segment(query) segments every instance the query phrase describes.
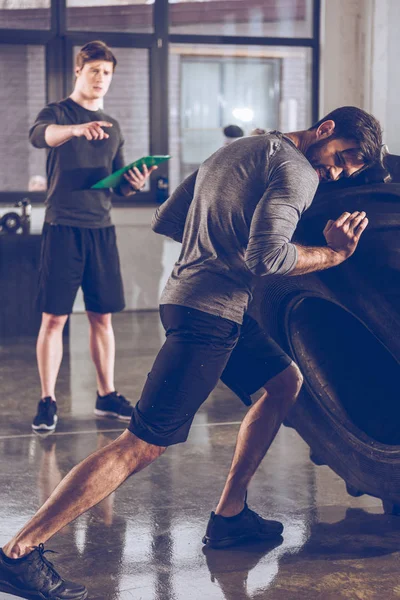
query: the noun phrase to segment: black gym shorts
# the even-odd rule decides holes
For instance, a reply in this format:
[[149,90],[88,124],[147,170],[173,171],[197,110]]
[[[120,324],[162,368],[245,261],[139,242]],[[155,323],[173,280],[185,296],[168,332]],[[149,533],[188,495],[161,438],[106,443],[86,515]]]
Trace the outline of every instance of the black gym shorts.
[[168,446],[186,441],[193,419],[201,404],[205,401],[220,379],[240,397],[245,398],[254,393],[291,364],[292,360],[260,327],[254,319],[246,315],[242,325],[192,308],[170,304],[160,306],[161,321],[166,331],[166,340],[156,358],[143,389],[141,397],[134,409],[129,427],[130,431],[144,441],[159,446]]
[[57,315],[66,315],[71,313],[78,289],[82,286],[86,311],[104,314],[118,312],[124,309],[124,297],[119,258],[116,242],[115,226],[95,229],[74,227],[63,225],[53,225],[45,223],[42,236],[41,260],[39,278],[38,305],[41,312]]

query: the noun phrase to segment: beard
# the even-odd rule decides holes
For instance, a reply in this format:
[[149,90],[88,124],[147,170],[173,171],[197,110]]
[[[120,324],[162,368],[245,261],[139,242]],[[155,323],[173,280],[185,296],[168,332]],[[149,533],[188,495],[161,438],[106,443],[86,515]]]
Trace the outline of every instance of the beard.
[[333,181],[330,176],[329,172],[321,161],[321,157],[322,151],[331,140],[331,138],[328,140],[321,140],[316,142],[311,146],[308,149],[305,153],[305,156],[315,170],[316,170],[320,180],[320,183],[328,183]]
[[[321,151],[329,142],[326,140],[320,140],[311,145],[306,152],[305,155],[313,167],[319,166],[321,165],[320,160],[321,155]],[[331,139],[328,140],[331,141]]]

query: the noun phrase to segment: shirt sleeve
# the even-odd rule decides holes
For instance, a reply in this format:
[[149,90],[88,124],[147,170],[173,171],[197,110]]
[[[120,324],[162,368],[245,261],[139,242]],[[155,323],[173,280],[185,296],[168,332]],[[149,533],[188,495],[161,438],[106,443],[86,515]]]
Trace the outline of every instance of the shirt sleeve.
[[173,193],[157,210],[153,217],[152,224],[153,231],[159,234],[165,235],[178,242],[182,242],[186,219],[190,205],[192,201],[198,171],[196,171],[186,178],[176,189]]
[[48,106],[41,110],[36,119],[35,122],[29,131],[29,139],[32,145],[36,148],[50,148],[50,146],[46,143],[45,138],[45,132],[47,127],[52,124],[58,124],[57,115],[55,110],[52,106]]
[[271,274],[285,275],[291,272],[296,265],[298,257],[297,248],[291,241],[299,220],[304,211],[311,203],[317,187],[316,178],[311,177],[309,173],[304,171],[304,165],[297,165],[294,161],[286,160],[278,163],[271,171],[266,190],[255,210],[250,227],[249,240],[245,256],[246,264],[253,274],[260,276]]

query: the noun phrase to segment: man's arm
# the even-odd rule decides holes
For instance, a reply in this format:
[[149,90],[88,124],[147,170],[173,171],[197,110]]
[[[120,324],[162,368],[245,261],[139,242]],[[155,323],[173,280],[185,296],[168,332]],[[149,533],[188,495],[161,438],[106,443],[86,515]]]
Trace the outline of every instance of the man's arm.
[[46,127],[44,134],[44,138],[48,147],[57,147],[62,145],[70,140],[74,137],[84,137],[89,141],[106,139],[110,136],[104,131],[103,127],[112,127],[111,123],[104,121],[96,121],[87,123],[75,125],[61,125],[51,124]]
[[128,197],[141,191],[145,184],[151,173],[159,167],[153,165],[149,170],[144,163],[141,170],[137,167],[132,168],[124,174],[124,179],[114,191],[118,195]]
[[361,236],[368,224],[365,211],[359,212],[358,211],[351,214],[347,212],[343,213],[336,221],[329,220],[324,230],[324,235],[327,242],[327,247],[304,247],[296,244],[298,255],[297,263],[289,274],[292,275],[301,275],[327,269],[338,265],[348,259],[354,252]]
[[317,178],[305,173],[303,163],[290,160],[284,160],[275,165],[271,165],[265,193],[258,203],[253,215],[250,227],[248,244],[246,249],[245,258],[246,265],[255,275],[262,276],[272,274],[284,275],[290,273],[298,262],[298,248],[291,241],[295,230],[303,212],[310,205],[315,193],[317,185]]
[[46,148],[57,147],[69,141],[74,137],[85,137],[88,141],[106,139],[110,136],[104,131],[103,127],[112,127],[111,123],[104,121],[97,121],[88,123],[73,125],[59,125],[57,122],[57,115],[55,107],[49,105],[39,113],[34,124],[29,131],[29,139],[33,146],[37,148]]
[[266,191],[259,203],[253,216],[245,259],[248,267],[254,274],[261,276],[272,274],[293,275],[300,275],[330,268],[338,265],[351,256],[355,250],[361,235],[368,223],[364,212],[344,213],[334,222],[330,220],[324,230],[327,247],[305,247],[291,242],[295,229],[303,211],[309,204],[315,192],[314,183],[302,181],[302,173],[291,162],[285,162],[275,168]]
[[189,176],[181,183],[167,200],[157,210],[152,221],[152,228],[154,232],[165,235],[178,242],[182,242],[183,234],[188,211],[193,198],[194,190],[198,171],[195,172]]
[[[142,189],[150,175],[158,167],[154,166],[148,169],[146,165],[142,165],[141,170],[136,167],[126,172],[122,181],[113,191],[116,195],[126,197],[134,195]],[[119,170],[125,166],[124,147],[125,142],[121,134],[121,142],[113,160],[112,171],[113,173]]]

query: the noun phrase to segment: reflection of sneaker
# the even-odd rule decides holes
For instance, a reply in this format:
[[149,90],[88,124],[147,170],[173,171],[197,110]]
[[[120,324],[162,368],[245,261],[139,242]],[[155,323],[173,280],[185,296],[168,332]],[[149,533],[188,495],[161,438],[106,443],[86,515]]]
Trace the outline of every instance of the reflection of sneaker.
[[56,427],[57,421],[57,405],[55,401],[50,397],[46,397],[39,402],[37,412],[32,424],[32,429],[36,431],[54,431]]
[[0,590],[7,593],[30,600],[86,600],[88,593],[83,585],[63,580],[57,572],[52,564],[44,555],[45,551],[42,543],[31,552],[22,558],[16,559],[10,559],[0,549]]
[[45,433],[38,431],[36,437],[38,438],[39,444],[43,451],[43,453],[51,453],[55,452],[56,448],[56,444],[57,440],[56,440],[55,436],[48,435],[52,433],[52,432]]
[[264,519],[248,507],[246,502],[244,509],[237,515],[228,518],[217,515],[212,511],[205,535],[202,541],[206,545],[213,548],[224,548],[239,543],[247,541],[268,540],[279,537],[283,531],[283,526],[281,522]]
[[99,416],[109,417],[129,421],[131,418],[133,407],[129,401],[121,394],[115,391],[105,396],[97,395],[96,405],[94,413]]

